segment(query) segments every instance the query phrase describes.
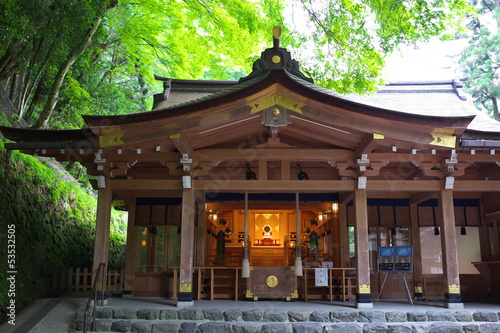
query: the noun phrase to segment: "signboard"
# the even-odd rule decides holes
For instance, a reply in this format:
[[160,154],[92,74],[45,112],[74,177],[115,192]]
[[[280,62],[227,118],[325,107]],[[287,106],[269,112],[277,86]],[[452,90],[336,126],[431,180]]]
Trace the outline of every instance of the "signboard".
[[388,273],[412,273],[412,255],[413,251],[411,246],[402,246],[400,247],[382,247],[379,249],[378,264],[378,271]]
[[404,247],[396,247],[395,250],[395,271],[398,272],[406,272],[411,273],[412,271],[412,248],[411,246],[408,246]]
[[328,286],[328,269],[326,268],[315,268],[315,286]]
[[378,272],[393,272],[394,270],[394,248],[392,247],[381,247],[379,250]]

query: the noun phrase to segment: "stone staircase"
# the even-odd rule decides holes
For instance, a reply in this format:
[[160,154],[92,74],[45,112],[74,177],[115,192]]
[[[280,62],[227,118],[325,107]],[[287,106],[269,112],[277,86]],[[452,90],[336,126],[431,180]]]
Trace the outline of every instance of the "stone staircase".
[[[261,332],[292,333],[319,333],[323,332],[346,333],[380,333],[384,332],[397,333],[463,333],[476,332],[481,333],[500,332],[499,312],[489,311],[447,311],[443,310],[410,312],[369,310],[361,311],[352,309],[337,311],[277,310],[245,310],[231,309],[227,310],[213,309],[192,309],[158,308],[140,309],[106,306],[97,308],[96,331],[103,332],[174,333],[180,332],[187,333],[255,333]],[[78,312],[71,332],[80,332],[83,328],[83,307]]]

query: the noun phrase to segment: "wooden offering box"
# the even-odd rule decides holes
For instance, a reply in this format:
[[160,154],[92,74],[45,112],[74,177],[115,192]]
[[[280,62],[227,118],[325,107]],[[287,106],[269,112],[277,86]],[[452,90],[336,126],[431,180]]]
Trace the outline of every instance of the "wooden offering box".
[[297,279],[294,273],[293,267],[283,266],[285,267],[270,267],[255,266],[251,268],[250,275],[248,279],[248,289],[246,293],[246,298],[249,300],[270,299],[277,300],[275,299],[290,301],[298,298],[298,294]]

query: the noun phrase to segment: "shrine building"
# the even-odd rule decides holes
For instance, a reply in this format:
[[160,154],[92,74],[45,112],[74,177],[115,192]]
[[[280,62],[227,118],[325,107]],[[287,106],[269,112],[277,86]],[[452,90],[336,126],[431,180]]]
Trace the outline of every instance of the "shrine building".
[[439,299],[449,308],[461,308],[464,300],[500,296],[500,286],[491,282],[500,272],[500,123],[478,112],[461,92],[461,81],[389,83],[372,96],[342,95],[318,86],[301,72],[298,64],[275,36],[273,47],[265,50],[249,75],[237,81],[205,81],[162,78],[165,90],[156,96],[153,111],[113,116],[83,116],[88,127],[77,130],[41,130],[0,127],[2,134],[11,141],[4,147],[28,154],[82,163],[94,178],[93,183],[98,192],[94,271],[100,263],[107,264],[111,208],[118,205],[129,211],[124,292],[129,297],[166,297],[176,299],[179,306],[191,306],[196,299],[274,300],[355,300],[357,308],[370,308],[377,299]]

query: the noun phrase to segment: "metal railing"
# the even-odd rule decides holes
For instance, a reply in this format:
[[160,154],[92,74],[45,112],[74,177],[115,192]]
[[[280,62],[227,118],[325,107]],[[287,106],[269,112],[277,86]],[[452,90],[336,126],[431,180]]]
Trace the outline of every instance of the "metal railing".
[[101,305],[104,305],[104,298],[106,282],[106,273],[105,269],[106,265],[105,263],[100,263],[97,270],[93,280],[91,291],[88,298],[84,314],[83,331],[85,333],[87,333],[88,329],[88,325],[89,313],[92,301],[94,305],[92,311],[92,326],[91,331],[95,331],[96,327],[96,304],[98,292],[99,278],[101,275],[101,283],[100,281],[101,289]]

